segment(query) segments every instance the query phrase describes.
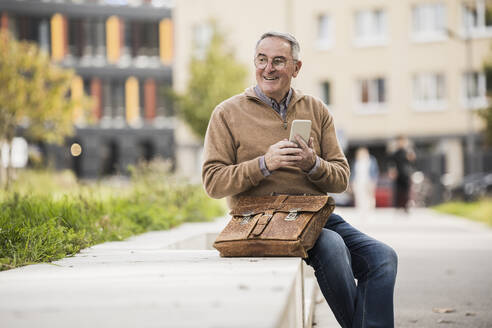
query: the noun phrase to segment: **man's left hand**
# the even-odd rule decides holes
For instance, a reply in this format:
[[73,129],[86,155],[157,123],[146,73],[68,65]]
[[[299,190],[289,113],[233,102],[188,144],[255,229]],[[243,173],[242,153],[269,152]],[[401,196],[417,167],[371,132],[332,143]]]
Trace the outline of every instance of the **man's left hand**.
[[313,148],[313,144],[314,140],[313,137],[310,137],[308,145],[298,134],[295,137],[299,146],[302,150],[302,152],[296,155],[302,157],[302,159],[294,163],[294,165],[300,168],[305,172],[309,172],[314,166],[316,162],[316,154]]

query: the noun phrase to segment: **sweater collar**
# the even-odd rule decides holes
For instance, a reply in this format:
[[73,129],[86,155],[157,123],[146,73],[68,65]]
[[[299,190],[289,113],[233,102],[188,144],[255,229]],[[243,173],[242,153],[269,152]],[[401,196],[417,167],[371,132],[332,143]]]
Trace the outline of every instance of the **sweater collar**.
[[291,100],[292,94],[293,92],[291,87],[289,91],[285,97],[284,97],[278,104],[276,100],[265,95],[259,87],[257,84],[256,86],[252,88],[254,89],[256,95],[261,101],[270,106],[274,109],[277,108],[282,108],[282,104],[287,108]]
[[[291,88],[292,92],[290,100],[289,107],[293,105],[304,97],[304,94],[299,90],[297,90],[293,88]],[[263,103],[263,101],[257,96],[253,86],[247,88],[244,92],[247,98],[258,101]]]

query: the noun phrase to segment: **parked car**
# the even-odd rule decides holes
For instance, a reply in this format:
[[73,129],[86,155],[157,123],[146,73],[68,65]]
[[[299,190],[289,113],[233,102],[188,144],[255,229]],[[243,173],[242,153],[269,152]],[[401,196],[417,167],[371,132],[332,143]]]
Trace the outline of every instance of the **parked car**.
[[[381,175],[378,179],[377,185],[375,191],[376,207],[393,207],[393,181],[386,175]],[[350,187],[345,192],[341,193],[333,194],[328,194],[333,197],[335,201],[337,206],[346,207],[355,205],[355,201],[353,193]]]
[[375,191],[376,207],[393,207],[393,181],[387,175],[383,175],[379,177]]
[[462,181],[459,185],[451,189],[451,198],[458,199],[462,199],[466,201],[472,201],[484,196],[492,194],[492,173],[488,173],[480,172],[481,173],[476,173],[465,176]]
[[336,206],[345,207],[349,207],[354,206],[354,197],[350,187],[344,192],[340,193],[327,193],[331,196],[332,196],[335,201]]

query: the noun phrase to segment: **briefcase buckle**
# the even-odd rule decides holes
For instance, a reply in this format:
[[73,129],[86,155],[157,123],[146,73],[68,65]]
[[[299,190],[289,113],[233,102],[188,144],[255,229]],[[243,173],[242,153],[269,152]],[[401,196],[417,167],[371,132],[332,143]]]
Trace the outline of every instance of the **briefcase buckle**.
[[244,213],[246,214],[242,214],[242,218],[240,224],[243,225],[248,224],[252,217],[252,214],[254,213]]
[[297,218],[299,214],[298,211],[302,210],[299,208],[294,208],[289,210],[289,214],[286,216],[284,220],[287,221],[295,221]]

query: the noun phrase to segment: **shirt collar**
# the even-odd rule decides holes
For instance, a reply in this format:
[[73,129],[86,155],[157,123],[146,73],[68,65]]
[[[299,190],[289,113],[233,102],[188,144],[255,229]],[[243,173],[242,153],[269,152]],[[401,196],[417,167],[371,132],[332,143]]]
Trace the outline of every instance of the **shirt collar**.
[[287,108],[291,100],[293,92],[292,93],[292,88],[289,88],[289,91],[286,97],[284,97],[278,104],[275,99],[270,98],[264,94],[261,90],[257,84],[254,88],[254,90],[257,96],[262,102],[271,107],[275,109],[275,104],[279,108],[282,103],[286,104],[285,105],[285,108]]

